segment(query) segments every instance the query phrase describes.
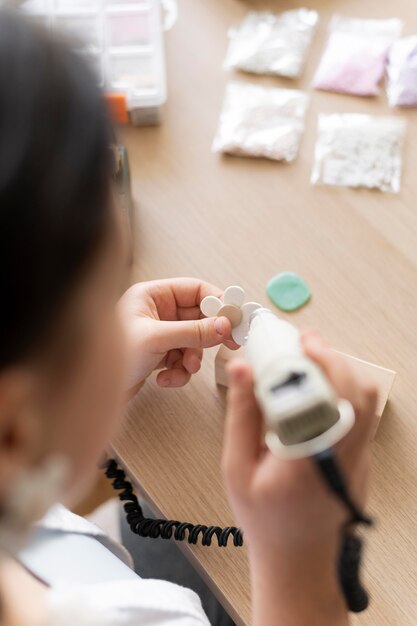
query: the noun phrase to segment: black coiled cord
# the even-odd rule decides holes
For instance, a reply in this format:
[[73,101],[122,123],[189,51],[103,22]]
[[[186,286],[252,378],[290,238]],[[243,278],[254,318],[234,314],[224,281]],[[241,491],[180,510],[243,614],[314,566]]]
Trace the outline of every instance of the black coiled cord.
[[361,558],[362,556],[363,542],[361,538],[346,531],[342,540],[342,547],[339,560],[339,566],[338,571],[340,584],[349,610],[356,613],[366,610],[369,604],[369,595],[367,591],[363,586],[360,580]]
[[330,491],[343,503],[350,514],[350,519],[344,527],[342,538],[342,545],[340,554],[338,571],[340,584],[349,610],[356,613],[364,611],[369,606],[369,594],[360,582],[360,574],[363,545],[362,539],[353,533],[352,528],[358,525],[373,526],[373,520],[362,512],[351,498],[346,484],[332,449],[330,448],[314,456],[316,466]]
[[[233,545],[239,547],[243,545],[243,538],[242,531],[235,527],[222,528],[215,526],[198,525],[172,520],[145,518],[141,507],[132,485],[127,479],[124,471],[120,468],[114,459],[109,459],[103,466],[106,475],[112,482],[113,488],[119,492],[118,497],[122,501],[126,516],[127,522],[132,532],[142,537],[169,539],[173,538],[178,541],[183,541],[187,538],[189,544],[197,544],[201,534],[201,542],[203,546],[210,546],[214,537],[221,548],[227,546],[229,537],[233,537]],[[369,525],[373,522],[358,511],[349,497],[332,452],[331,451],[315,457],[316,464],[329,487],[345,504],[351,512],[351,520],[344,529],[338,567],[339,582],[349,610],[356,613],[363,611],[369,606],[369,596],[360,581],[361,556],[363,545],[362,540],[351,532],[350,525],[360,523]]]
[[219,547],[227,546],[229,538],[233,538],[233,545],[239,547],[243,545],[243,539],[241,530],[232,526],[223,528],[216,526],[208,526],[201,524],[194,524],[172,520],[145,518],[140,504],[131,484],[126,478],[125,472],[119,468],[115,460],[111,459],[104,466],[106,476],[110,479],[115,490],[119,491],[118,496],[123,503],[127,522],[132,532],[142,537],[169,539],[173,538],[178,541],[186,540],[191,544],[197,544],[201,536],[201,542],[203,546],[210,546],[215,538]]

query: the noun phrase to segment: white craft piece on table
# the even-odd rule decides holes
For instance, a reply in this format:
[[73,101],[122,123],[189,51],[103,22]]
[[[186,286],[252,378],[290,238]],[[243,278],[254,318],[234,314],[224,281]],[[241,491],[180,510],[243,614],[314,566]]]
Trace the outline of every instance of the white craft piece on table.
[[206,317],[221,316],[225,316],[230,320],[232,327],[232,339],[239,345],[244,345],[249,332],[250,319],[252,315],[257,309],[262,308],[261,304],[254,302],[245,302],[245,292],[240,286],[229,286],[224,293],[223,300],[214,296],[208,296],[202,300],[200,307],[201,311]]

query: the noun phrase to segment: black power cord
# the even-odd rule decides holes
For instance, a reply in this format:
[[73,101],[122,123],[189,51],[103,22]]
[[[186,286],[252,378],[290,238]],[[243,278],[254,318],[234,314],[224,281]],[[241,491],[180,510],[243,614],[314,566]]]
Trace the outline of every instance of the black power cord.
[[334,451],[330,448],[314,456],[316,466],[331,492],[343,503],[350,514],[350,519],[344,526],[342,538],[342,545],[340,554],[338,571],[339,579],[349,610],[356,613],[364,611],[369,606],[369,595],[360,580],[361,561],[363,548],[363,540],[352,532],[352,527],[358,525],[373,526],[373,520],[360,511],[350,496],[342,474],[336,461]]
[[[169,539],[173,538],[178,541],[186,540],[191,544],[196,544],[200,538],[203,546],[210,546],[215,538],[219,547],[227,546],[229,538],[233,537],[233,545],[239,547],[243,545],[243,538],[242,531],[236,527],[228,527],[208,526],[201,524],[194,524],[172,520],[145,518],[141,507],[132,485],[127,479],[125,473],[113,458],[104,463],[105,474],[112,482],[112,486],[116,490],[125,510],[127,522],[132,532],[142,537]],[[369,603],[369,597],[362,585],[359,578],[363,544],[361,539],[350,530],[351,524],[362,524],[371,525],[372,521],[358,510],[350,498],[332,451],[330,450],[314,457],[317,466],[326,483],[334,494],[341,499],[351,514],[351,520],[345,525],[343,532],[338,571],[340,585],[348,608],[351,612],[360,612],[366,609]]]
[[203,546],[210,546],[213,540],[216,539],[219,547],[227,546],[229,538],[233,538],[233,545],[239,547],[243,545],[243,539],[241,530],[232,526],[223,528],[216,526],[208,526],[201,524],[194,524],[172,520],[145,518],[140,504],[131,484],[126,478],[125,472],[119,468],[115,460],[109,460],[105,466],[105,475],[110,479],[115,490],[120,491],[118,497],[123,502],[127,522],[132,532],[142,537],[169,539],[173,538],[178,541],[188,540],[189,544],[197,544],[201,534],[201,542]]
[[361,559],[363,546],[363,542],[361,538],[346,531],[342,538],[342,546],[340,554],[338,570],[339,580],[348,608],[351,612],[358,613],[366,610],[369,604],[369,594],[363,586],[360,580]]
[[372,519],[366,516],[360,511],[352,500],[350,496],[342,474],[337,463],[332,449],[331,448],[317,454],[313,457],[320,472],[326,483],[329,488],[345,506],[350,513],[351,518],[346,525],[355,524],[360,524],[372,526],[373,522]]

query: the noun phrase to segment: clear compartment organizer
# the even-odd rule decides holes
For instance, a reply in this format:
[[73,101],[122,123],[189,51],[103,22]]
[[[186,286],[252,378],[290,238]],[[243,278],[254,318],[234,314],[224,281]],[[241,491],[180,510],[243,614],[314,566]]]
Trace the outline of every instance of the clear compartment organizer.
[[99,84],[106,92],[120,94],[125,98],[127,111],[131,122],[136,125],[148,125],[158,123],[160,119],[161,108],[166,99],[166,89],[165,66],[162,30],[161,0],[27,0],[21,4],[23,10],[46,23],[53,31],[66,33],[79,44],[79,51],[86,59],[95,72]]

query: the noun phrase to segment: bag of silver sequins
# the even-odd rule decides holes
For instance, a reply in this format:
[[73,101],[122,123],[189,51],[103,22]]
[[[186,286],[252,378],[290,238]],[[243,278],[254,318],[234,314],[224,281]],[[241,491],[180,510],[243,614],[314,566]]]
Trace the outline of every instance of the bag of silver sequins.
[[305,116],[310,98],[308,94],[298,90],[265,87],[249,83],[233,82],[228,84],[217,131],[212,148],[214,152],[220,152],[242,156],[263,157],[275,160],[291,162],[296,158],[305,124]]
[[402,151],[406,130],[406,121],[398,117],[380,117],[361,114],[320,114],[318,121],[318,136],[315,149],[315,157],[311,179],[311,183],[337,186],[362,187],[398,193],[400,188],[402,165]]
[[279,14],[251,11],[238,26],[231,28],[228,34],[229,38],[229,46],[224,64],[225,70],[234,68],[249,72],[259,74],[271,74],[294,78],[300,75],[304,65],[308,50],[318,22],[318,12],[302,8]]

